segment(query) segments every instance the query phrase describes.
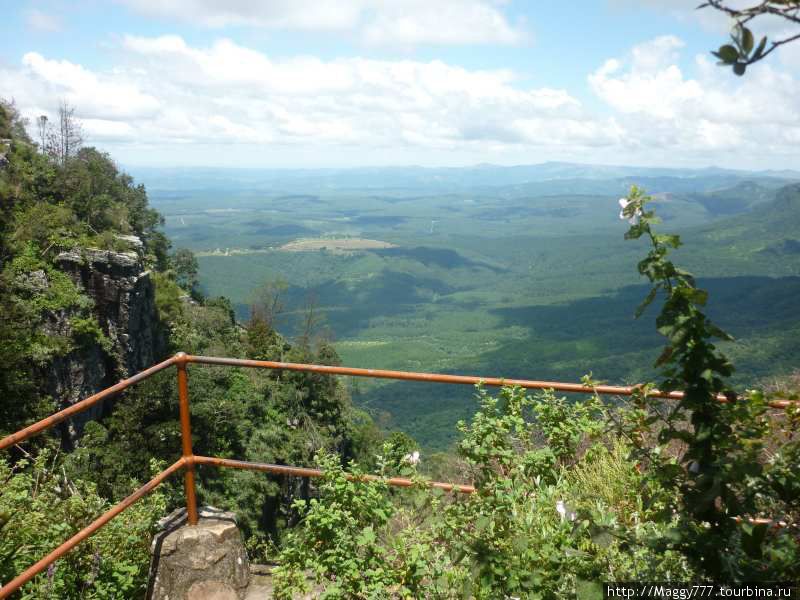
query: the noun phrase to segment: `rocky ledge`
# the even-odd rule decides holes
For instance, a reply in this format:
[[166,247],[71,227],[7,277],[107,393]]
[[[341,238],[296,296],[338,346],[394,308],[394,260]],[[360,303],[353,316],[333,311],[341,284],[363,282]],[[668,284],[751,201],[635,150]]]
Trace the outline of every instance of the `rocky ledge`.
[[101,327],[111,342],[116,355],[115,376],[126,377],[153,364],[162,349],[159,333],[154,325],[157,319],[154,288],[149,271],[144,269],[139,255],[134,252],[117,252],[92,249],[62,252],[56,259],[56,264],[60,270],[68,274],[82,291],[92,298],[95,304],[94,311]]

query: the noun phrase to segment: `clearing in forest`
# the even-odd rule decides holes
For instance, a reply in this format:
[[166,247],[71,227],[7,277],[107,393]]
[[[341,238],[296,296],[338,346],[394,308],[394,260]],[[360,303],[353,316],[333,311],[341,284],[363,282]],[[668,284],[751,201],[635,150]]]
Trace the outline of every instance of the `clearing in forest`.
[[277,249],[281,251],[296,252],[326,250],[334,252],[353,252],[362,250],[393,248],[397,246],[383,241],[359,238],[343,238],[339,239],[317,238],[310,238],[308,239],[300,239],[287,243]]

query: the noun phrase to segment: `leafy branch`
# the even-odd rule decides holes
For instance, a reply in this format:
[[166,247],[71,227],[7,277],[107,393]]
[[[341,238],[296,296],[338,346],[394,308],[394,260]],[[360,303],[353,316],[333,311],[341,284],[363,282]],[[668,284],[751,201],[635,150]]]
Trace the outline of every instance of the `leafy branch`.
[[756,47],[753,32],[745,25],[760,16],[769,15],[781,18],[794,24],[800,25],[800,0],[764,0],[748,7],[742,8],[733,8],[727,5],[726,0],[708,0],[696,8],[700,9],[710,7],[722,12],[731,17],[735,22],[731,36],[732,44],[724,44],[716,51],[711,52],[721,60],[719,64],[731,66],[736,75],[744,75],[748,66],[763,59],[779,47],[796,40],[800,39],[800,33],[787,35],[777,40],[768,40],[767,36],[763,36]]
[[[745,482],[763,481],[763,469],[759,457],[765,432],[764,404],[755,397],[740,403],[724,381],[734,372],[731,363],[712,343],[711,339],[732,340],[731,336],[710,321],[702,310],[707,300],[707,292],[697,287],[694,276],[676,266],[667,256],[681,245],[680,237],[656,233],[652,227],[660,222],[648,205],[653,199],[634,185],[628,197],[619,200],[622,207],[621,218],[627,218],[631,225],[625,239],[648,238],[651,247],[647,255],[638,265],[639,273],[647,277],[653,285],[649,293],[637,310],[637,317],[663,292],[664,302],[656,321],[658,331],[667,338],[667,343],[655,363],[664,377],[660,386],[664,391],[683,390],[684,396],[663,423],[658,438],[659,445],[677,441],[685,445],[679,472],[664,463],[656,464],[662,479],[675,481],[681,493],[681,525],[676,532],[678,545],[710,576],[734,577],[733,567],[718,550],[741,544],[746,554],[760,553],[760,543],[752,545],[753,532],[746,529],[752,525],[738,523],[754,508],[753,496]],[[728,398],[726,403],[719,402],[720,394]]]

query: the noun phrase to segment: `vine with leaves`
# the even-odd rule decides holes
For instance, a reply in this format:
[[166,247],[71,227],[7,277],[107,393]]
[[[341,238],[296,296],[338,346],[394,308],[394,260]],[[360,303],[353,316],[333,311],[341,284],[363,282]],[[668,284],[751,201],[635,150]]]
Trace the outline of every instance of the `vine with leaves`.
[[647,238],[651,246],[647,256],[638,263],[638,270],[653,286],[635,313],[638,318],[661,293],[664,301],[656,321],[657,329],[668,341],[655,363],[663,377],[659,387],[663,391],[683,391],[682,399],[665,410],[652,410],[644,425],[657,435],[657,445],[649,451],[651,459],[676,442],[682,450],[677,461],[666,459],[655,460],[653,474],[664,484],[674,486],[680,493],[680,501],[676,507],[682,519],[674,533],[675,543],[695,564],[699,571],[723,580],[736,580],[748,573],[750,562],[742,560],[740,551],[754,561],[751,566],[757,571],[762,565],[769,523],[751,520],[760,507],[759,498],[769,487],[763,456],[770,425],[763,393],[751,393],[740,399],[725,382],[733,372],[733,366],[712,340],[733,341],[732,337],[712,322],[703,310],[709,294],[698,286],[692,274],[676,266],[669,258],[670,252],[681,246],[680,236],[657,233],[653,227],[660,222],[650,206],[653,198],[634,185],[627,197],[620,200],[622,218],[628,219],[630,226],[625,239]]

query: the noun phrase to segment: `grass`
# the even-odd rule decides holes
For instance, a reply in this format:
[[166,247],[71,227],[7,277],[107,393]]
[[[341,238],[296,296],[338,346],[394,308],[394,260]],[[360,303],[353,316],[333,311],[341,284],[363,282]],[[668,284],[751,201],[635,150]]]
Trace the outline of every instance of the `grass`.
[[374,249],[383,249],[397,247],[394,245],[383,241],[359,238],[314,238],[312,239],[299,239],[284,244],[278,248],[279,251],[290,252],[328,251],[335,252],[353,252]]

